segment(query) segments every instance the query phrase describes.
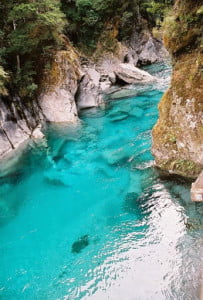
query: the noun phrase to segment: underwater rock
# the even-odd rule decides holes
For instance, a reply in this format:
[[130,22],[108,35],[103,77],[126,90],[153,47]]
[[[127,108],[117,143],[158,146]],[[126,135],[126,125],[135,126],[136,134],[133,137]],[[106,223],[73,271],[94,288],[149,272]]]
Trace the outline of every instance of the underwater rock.
[[129,113],[131,114],[129,115],[139,118],[143,116],[144,112],[141,108],[137,107],[134,107]]
[[124,211],[131,213],[135,213],[137,211],[138,207],[138,203],[135,201],[137,200],[139,196],[138,193],[134,192],[132,192],[127,194],[124,200],[123,207]]
[[126,112],[118,111],[114,112],[113,112],[108,115],[113,123],[114,122],[115,122],[123,120],[128,118],[129,116],[130,115]]
[[67,173],[63,173],[63,172],[59,170],[53,169],[54,170],[50,170],[44,173],[44,177],[45,181],[49,183],[54,185],[58,185],[69,186],[69,182],[67,177]]
[[112,165],[117,163],[122,162],[129,159],[134,153],[133,149],[132,149],[128,146],[126,147],[121,147],[117,149],[112,150],[108,150],[104,151],[102,155],[105,160],[106,160],[108,164]]
[[80,253],[83,249],[89,245],[89,236],[87,235],[85,235],[81,237],[76,241],[72,244],[72,248],[71,252],[74,253]]
[[139,193],[137,194],[141,193],[142,189],[141,184],[140,173],[139,173],[135,171],[130,173],[130,178],[128,190],[128,193]]

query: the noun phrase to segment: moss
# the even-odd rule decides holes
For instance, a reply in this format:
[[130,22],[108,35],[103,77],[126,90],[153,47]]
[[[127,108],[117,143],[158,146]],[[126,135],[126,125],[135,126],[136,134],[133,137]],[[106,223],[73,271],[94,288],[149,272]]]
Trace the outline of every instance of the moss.
[[164,42],[166,46],[171,53],[175,53],[180,50],[192,43],[198,36],[201,37],[202,35],[202,27],[203,23],[201,15],[201,8],[199,3],[194,3],[190,0],[186,0],[181,3],[177,1],[177,4],[172,12],[165,18],[164,25]]
[[80,77],[80,73],[79,56],[75,49],[70,45],[68,45],[66,50],[57,51],[56,53],[53,53],[51,62],[46,66],[44,74],[44,79],[43,77],[41,88],[40,90],[44,92],[50,92],[54,91],[55,87],[62,85],[66,82],[71,81],[77,81]]
[[203,169],[203,165],[199,165],[192,161],[184,159],[177,159],[173,158],[175,159],[165,160],[161,161],[159,165],[159,166],[161,169],[171,171],[169,172],[173,173],[186,177],[193,178],[197,178],[200,173]]

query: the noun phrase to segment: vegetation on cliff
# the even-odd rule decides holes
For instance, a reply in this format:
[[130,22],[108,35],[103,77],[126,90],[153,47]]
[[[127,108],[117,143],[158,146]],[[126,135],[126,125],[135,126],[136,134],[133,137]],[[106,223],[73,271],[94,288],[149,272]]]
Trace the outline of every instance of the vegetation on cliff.
[[135,27],[139,30],[143,18],[147,19],[149,26],[153,26],[158,20],[162,20],[164,12],[169,5],[174,1],[170,0],[126,0],[63,0],[59,1],[55,0],[21,0],[17,2],[12,0],[2,0],[0,6],[0,94],[5,94],[8,89],[14,93],[19,94],[21,98],[32,97],[38,90],[43,71],[49,68],[54,52],[59,49],[67,49],[67,37],[74,45],[87,53],[91,53],[96,49],[98,42],[111,51],[115,51],[113,45],[114,40],[125,40],[129,38]]

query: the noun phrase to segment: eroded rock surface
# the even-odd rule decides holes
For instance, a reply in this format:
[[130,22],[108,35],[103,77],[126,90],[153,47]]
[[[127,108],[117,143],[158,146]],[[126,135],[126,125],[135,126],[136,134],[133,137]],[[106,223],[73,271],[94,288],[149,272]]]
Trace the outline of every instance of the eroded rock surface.
[[93,68],[87,68],[84,73],[86,73],[82,79],[79,86],[76,97],[76,101],[78,110],[87,108],[96,107],[102,104],[103,102],[103,98],[101,86],[101,74]]
[[[24,142],[33,136],[33,132],[35,137],[36,138],[43,137],[40,127],[37,126],[40,122],[40,112],[39,108],[35,102],[31,103],[23,103],[18,97],[12,98],[7,97],[5,98],[0,98],[0,157],[6,156],[8,153],[17,148]],[[36,131],[36,127],[38,130]]]
[[159,106],[160,115],[157,123],[153,130],[153,153],[155,157],[157,165],[161,168],[170,172],[190,177],[197,177],[203,168],[203,97],[202,93],[203,87],[203,75],[202,71],[203,63],[203,56],[202,49],[203,45],[202,34],[203,18],[198,12],[203,2],[199,1],[195,3],[191,0],[188,0],[181,4],[181,1],[176,1],[173,14],[167,22],[168,26],[164,35],[165,44],[173,56],[173,72],[171,86],[163,97]]
[[46,120],[52,122],[69,122],[74,123],[78,121],[77,107],[75,101],[75,95],[77,91],[78,87],[78,83],[81,79],[83,75],[78,56],[74,49],[70,47],[68,51],[58,51],[54,57],[53,57],[50,69],[45,76],[42,85],[42,91],[39,100],[40,105],[42,109],[43,114]]

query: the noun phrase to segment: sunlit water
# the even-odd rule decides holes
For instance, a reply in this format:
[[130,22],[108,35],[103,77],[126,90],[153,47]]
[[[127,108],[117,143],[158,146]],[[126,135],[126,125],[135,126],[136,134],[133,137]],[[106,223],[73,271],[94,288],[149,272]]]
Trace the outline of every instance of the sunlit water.
[[[90,110],[83,112],[81,125],[52,127],[46,130],[47,141],[30,148],[15,167],[15,171],[0,180],[0,300],[60,300],[64,299],[127,300],[194,300],[199,298],[202,265],[203,233],[202,227],[203,205],[190,203],[188,183],[160,179],[157,172],[153,167],[153,158],[150,152],[151,142],[151,130],[157,119],[157,105],[162,95],[163,81],[152,88],[146,88],[147,92],[142,91],[134,97],[108,102],[105,109]],[[168,72],[163,69],[158,75],[163,77]]]

